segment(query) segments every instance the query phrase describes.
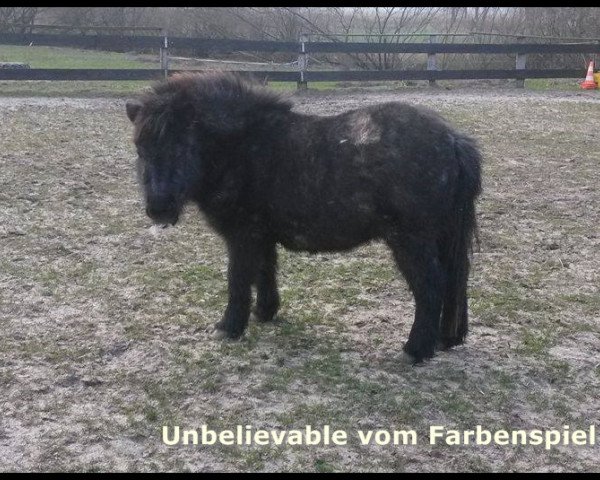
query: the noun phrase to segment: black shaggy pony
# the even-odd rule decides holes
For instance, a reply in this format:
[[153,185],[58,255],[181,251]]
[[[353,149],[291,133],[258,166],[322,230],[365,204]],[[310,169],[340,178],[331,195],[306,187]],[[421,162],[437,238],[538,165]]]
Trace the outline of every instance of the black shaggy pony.
[[416,362],[433,356],[435,348],[447,348],[462,343],[468,330],[467,285],[470,249],[476,225],[474,202],[480,191],[480,155],[473,140],[458,132],[436,114],[422,108],[394,102],[357,109],[329,117],[306,115],[294,112],[290,103],[271,91],[228,73],[175,76],[157,85],[139,101],[127,101],[126,113],[135,126],[134,139],[139,156],[140,180],[144,186],[147,214],[158,224],[175,224],[185,202],[195,202],[227,244],[229,256],[229,302],[223,318],[216,326],[217,336],[235,338],[243,334],[250,316],[252,284],[258,288],[255,314],[260,321],[270,321],[278,311],[279,301],[276,279],[276,243],[289,249],[312,252],[348,250],[376,238],[387,242],[416,299],[416,316],[404,350]]

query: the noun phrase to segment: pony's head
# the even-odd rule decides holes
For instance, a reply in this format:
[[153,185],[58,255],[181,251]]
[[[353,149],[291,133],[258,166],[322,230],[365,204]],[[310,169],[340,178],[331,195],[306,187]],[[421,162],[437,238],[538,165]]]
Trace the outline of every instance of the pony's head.
[[290,110],[291,104],[272,92],[256,84],[245,81],[236,75],[225,73],[205,73],[176,75],[155,85],[151,91],[139,100],[131,100],[126,103],[127,116],[134,125],[134,141],[137,149],[139,181],[143,188],[148,216],[157,224],[175,224],[185,203],[193,198],[207,172],[215,163],[221,161],[225,151],[232,148],[257,116],[265,109]]

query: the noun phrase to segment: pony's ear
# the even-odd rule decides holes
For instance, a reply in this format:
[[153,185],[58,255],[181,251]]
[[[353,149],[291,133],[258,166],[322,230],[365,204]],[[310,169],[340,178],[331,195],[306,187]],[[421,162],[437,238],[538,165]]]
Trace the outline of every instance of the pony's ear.
[[142,103],[136,100],[130,100],[126,102],[126,112],[129,119],[132,123],[134,122],[142,107]]

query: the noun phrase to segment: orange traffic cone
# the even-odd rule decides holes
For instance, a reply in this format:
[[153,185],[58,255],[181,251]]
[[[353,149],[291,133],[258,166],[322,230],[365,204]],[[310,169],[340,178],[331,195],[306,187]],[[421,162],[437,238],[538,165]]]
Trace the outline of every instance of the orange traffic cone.
[[596,83],[594,80],[594,62],[590,60],[589,66],[587,72],[586,78],[584,82],[580,83],[581,88],[586,89],[596,89],[597,87]]

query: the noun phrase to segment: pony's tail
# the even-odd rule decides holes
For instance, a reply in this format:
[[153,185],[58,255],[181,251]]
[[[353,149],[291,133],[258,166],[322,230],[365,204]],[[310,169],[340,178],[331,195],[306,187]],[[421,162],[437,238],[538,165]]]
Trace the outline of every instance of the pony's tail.
[[443,255],[443,261],[446,273],[446,282],[441,323],[441,340],[442,348],[448,348],[463,343],[468,331],[468,318],[467,285],[473,241],[477,236],[477,225],[475,207],[475,201],[481,190],[481,164],[482,158],[475,141],[467,136],[457,135],[455,139],[455,153],[459,169],[455,193],[453,212],[448,232],[444,242]]

